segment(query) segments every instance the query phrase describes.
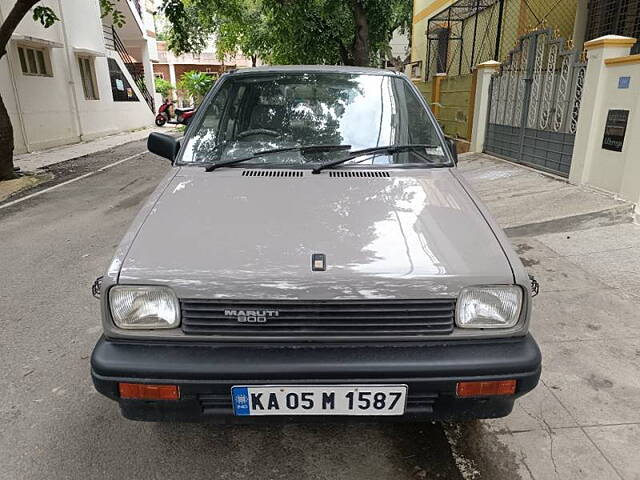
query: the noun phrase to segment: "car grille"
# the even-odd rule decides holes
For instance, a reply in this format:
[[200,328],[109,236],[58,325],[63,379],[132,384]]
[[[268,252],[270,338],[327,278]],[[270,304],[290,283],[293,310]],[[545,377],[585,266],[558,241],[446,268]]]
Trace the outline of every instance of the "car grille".
[[405,300],[305,301],[299,300],[285,301],[185,300],[181,302],[183,332],[188,335],[206,335],[224,337],[233,337],[238,340],[266,340],[280,338],[308,340],[328,338],[335,340],[347,340],[360,337],[387,339],[395,338],[414,339],[426,336],[449,334],[453,331],[455,306],[455,300],[442,299],[438,300]]

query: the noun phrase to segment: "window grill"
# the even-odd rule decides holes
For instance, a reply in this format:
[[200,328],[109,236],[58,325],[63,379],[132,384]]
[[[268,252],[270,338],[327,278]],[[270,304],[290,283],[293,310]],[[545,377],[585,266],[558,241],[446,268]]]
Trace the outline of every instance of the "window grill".
[[[459,0],[429,18],[426,32],[427,40],[427,53],[425,61],[425,81],[437,73],[446,73],[450,76],[469,74],[477,64],[490,60],[504,61],[520,36],[529,31],[548,27],[564,38],[571,38],[576,14],[576,0]],[[640,0],[622,0],[631,3],[637,4]]]
[[[640,0],[590,0],[588,7],[588,17],[585,41],[611,34],[619,35],[636,38],[640,38]],[[640,43],[636,43],[633,49],[632,53],[640,53]]]

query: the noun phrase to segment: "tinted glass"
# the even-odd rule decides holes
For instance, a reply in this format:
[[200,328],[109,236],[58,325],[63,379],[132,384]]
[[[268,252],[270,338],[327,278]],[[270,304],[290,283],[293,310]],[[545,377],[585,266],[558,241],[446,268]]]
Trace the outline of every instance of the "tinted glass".
[[[308,145],[350,145],[352,150],[391,145],[422,144],[432,146],[416,152],[405,152],[392,155],[382,154],[359,157],[350,162],[360,164],[431,164],[440,165],[449,163],[432,121],[408,82],[399,77],[387,75],[321,74],[284,74],[232,76],[226,78],[220,89],[210,102],[202,107],[205,111],[204,117],[188,139],[181,162],[204,163],[244,157],[263,150]],[[349,152],[302,153],[295,151],[255,158],[248,164],[299,165],[338,158]]]
[[39,73],[43,75],[47,74],[45,62],[44,55],[43,51],[39,50],[36,50],[36,54],[38,65]]

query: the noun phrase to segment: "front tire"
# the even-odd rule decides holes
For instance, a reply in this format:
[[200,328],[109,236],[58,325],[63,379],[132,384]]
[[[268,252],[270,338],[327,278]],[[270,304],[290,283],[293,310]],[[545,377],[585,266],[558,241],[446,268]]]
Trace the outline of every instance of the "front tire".
[[165,126],[166,120],[165,116],[161,115],[157,115],[155,119],[155,124],[159,127]]

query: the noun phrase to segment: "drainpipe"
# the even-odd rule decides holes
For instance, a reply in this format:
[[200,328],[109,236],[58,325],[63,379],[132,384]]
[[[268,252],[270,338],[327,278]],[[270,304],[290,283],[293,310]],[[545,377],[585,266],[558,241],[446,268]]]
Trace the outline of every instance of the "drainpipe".
[[74,65],[72,47],[69,43],[67,31],[62,8],[62,0],[58,0],[58,5],[59,15],[64,41],[65,56],[67,64],[68,80],[69,90],[72,100],[75,125],[78,137],[82,142],[84,134],[81,121],[78,102],[76,94],[75,83],[73,77],[73,71],[72,69]]
[[[18,121],[26,152],[30,153],[31,151],[22,114],[22,110],[19,93],[15,79],[16,71],[12,58],[12,49],[8,48],[5,56],[8,64],[9,75],[16,104]],[[4,23],[4,16],[0,8],[0,23]]]

